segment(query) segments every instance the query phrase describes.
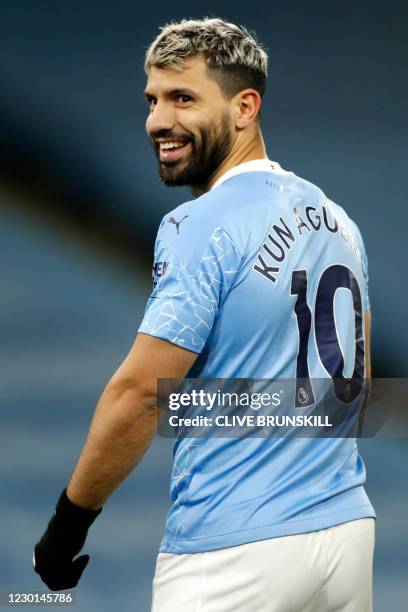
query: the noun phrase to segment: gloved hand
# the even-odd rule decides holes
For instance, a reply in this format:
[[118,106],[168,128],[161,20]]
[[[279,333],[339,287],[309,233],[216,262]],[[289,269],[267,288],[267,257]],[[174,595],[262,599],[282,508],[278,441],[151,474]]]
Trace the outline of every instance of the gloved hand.
[[87,509],[77,506],[68,499],[65,488],[59,499],[52,517],[44,534],[34,548],[33,560],[34,570],[38,573],[45,584],[53,591],[75,588],[89,560],[89,555],[82,555],[74,560],[75,556],[80,552],[85,542],[88,530],[103,508],[96,510]]

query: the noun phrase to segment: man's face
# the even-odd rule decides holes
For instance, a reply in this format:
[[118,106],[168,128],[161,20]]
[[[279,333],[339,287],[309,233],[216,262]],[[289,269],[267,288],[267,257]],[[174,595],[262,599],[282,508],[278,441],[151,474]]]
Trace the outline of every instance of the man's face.
[[233,127],[229,102],[223,96],[217,82],[208,76],[204,59],[200,56],[187,59],[188,67],[179,72],[171,68],[160,68],[152,67],[149,71],[145,93],[149,108],[149,113],[146,123],[146,129],[154,147],[159,163],[160,179],[168,186],[197,185],[205,184],[230,151],[233,143]]

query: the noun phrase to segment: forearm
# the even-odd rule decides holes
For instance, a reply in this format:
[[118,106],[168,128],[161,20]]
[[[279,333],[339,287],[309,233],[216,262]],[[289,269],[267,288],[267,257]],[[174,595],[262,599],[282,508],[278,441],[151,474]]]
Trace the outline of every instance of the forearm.
[[85,508],[97,509],[101,507],[109,496],[126,477],[143,457],[155,434],[157,426],[155,402],[153,397],[141,393],[133,388],[114,381],[108,384],[98,403],[84,447],[67,489],[67,495],[72,502]]

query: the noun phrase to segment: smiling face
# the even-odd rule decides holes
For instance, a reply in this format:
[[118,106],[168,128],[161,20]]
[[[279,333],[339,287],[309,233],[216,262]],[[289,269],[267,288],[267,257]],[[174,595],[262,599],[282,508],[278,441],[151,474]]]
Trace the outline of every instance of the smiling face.
[[230,103],[223,95],[217,82],[209,76],[203,56],[189,58],[185,68],[181,71],[168,67],[162,68],[150,67],[145,93],[149,109],[149,113],[146,123],[146,129],[154,147],[159,164],[160,179],[167,185],[172,186],[188,185],[192,187],[205,185],[232,149],[234,137],[233,122]]

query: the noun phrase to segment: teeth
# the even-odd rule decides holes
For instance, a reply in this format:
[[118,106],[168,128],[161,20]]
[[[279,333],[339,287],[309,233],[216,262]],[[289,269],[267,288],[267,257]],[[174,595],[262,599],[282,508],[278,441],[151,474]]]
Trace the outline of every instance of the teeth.
[[162,150],[162,151],[174,148],[178,148],[184,146],[185,143],[171,142],[168,142],[164,143],[160,143],[160,150]]

